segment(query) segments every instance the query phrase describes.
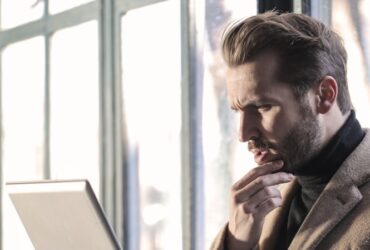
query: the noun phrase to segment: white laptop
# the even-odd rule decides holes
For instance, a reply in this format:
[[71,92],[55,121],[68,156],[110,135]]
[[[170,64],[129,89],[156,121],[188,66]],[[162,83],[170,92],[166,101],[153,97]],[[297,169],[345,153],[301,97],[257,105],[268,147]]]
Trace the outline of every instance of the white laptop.
[[88,181],[86,180],[70,180],[68,181],[53,181],[21,182],[7,183],[6,188],[9,195],[20,218],[36,250],[116,250],[121,249],[98,201]]

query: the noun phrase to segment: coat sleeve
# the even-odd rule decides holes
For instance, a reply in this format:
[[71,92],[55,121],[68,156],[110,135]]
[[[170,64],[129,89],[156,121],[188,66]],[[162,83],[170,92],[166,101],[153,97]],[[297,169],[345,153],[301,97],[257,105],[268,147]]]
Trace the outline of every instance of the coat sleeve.
[[[212,244],[210,248],[210,250],[228,250],[228,248],[226,246],[226,237],[228,229],[228,222],[221,230],[217,235]],[[260,248],[258,244],[251,250],[260,250]]]
[[227,250],[227,247],[226,249],[225,244],[226,236],[228,228],[228,222],[221,230],[216,237],[213,242],[211,246],[210,250]]

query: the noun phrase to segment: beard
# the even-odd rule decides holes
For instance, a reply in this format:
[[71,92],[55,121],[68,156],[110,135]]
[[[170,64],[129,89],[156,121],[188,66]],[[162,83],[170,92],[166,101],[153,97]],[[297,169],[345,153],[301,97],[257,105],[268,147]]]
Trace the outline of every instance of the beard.
[[295,124],[289,131],[287,135],[283,138],[280,144],[277,149],[281,157],[284,162],[284,171],[295,174],[299,173],[304,167],[306,163],[316,156],[321,149],[321,136],[320,127],[318,122],[310,107],[307,105],[302,105],[302,119]]
[[283,160],[284,164],[283,171],[290,173],[297,174],[304,168],[305,164],[310,161],[313,157],[317,155],[321,148],[321,133],[319,124],[312,110],[309,105],[307,100],[302,100],[300,107],[301,118],[290,128],[288,133],[279,141],[281,142],[274,143],[262,140],[256,138],[248,145],[249,149],[256,148],[274,151],[278,154],[273,158]]

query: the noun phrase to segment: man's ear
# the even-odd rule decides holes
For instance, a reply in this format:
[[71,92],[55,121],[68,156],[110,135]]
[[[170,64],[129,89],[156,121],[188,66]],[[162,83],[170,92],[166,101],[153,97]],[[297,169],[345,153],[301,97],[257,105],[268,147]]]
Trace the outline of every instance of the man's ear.
[[326,77],[322,78],[317,88],[316,95],[316,105],[318,113],[324,114],[328,112],[335,103],[337,99],[338,91],[338,85],[336,81],[333,77],[329,76],[324,76]]

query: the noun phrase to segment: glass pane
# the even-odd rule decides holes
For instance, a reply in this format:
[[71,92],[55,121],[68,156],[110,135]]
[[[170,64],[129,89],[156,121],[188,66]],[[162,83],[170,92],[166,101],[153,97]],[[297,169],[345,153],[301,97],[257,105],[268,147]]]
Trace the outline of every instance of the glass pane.
[[257,1],[234,0],[230,1],[220,1],[206,0],[206,38],[204,42],[204,53],[203,58],[204,62],[203,111],[203,148],[205,168],[205,249],[209,249],[212,242],[217,234],[228,220],[228,209],[229,191],[232,184],[243,176],[254,165],[252,157],[247,151],[244,144],[239,143],[237,139],[237,130],[238,118],[230,108],[227,98],[225,79],[226,72],[225,71],[226,67],[223,62],[219,45],[222,32],[226,25],[233,20],[244,17],[253,15],[257,13]]
[[[3,152],[2,159],[4,178],[4,182],[41,179],[43,175],[44,139],[44,93],[45,89],[44,84],[44,38],[38,37],[11,45],[3,50],[2,61],[2,100]],[[2,220],[4,229],[4,249],[33,249],[32,245],[29,240],[9,198],[4,191],[3,196],[4,212]]]
[[140,245],[139,249],[153,250],[158,249],[182,249],[181,230],[181,208],[180,133],[181,108],[180,95],[180,9],[178,1],[168,1],[163,3],[152,5],[139,9],[130,12],[122,18],[122,38],[123,92],[125,107],[125,111],[130,147],[136,149],[138,166],[129,166],[137,169],[139,177],[140,209]]
[[367,11],[370,7],[370,0],[349,1],[339,0],[337,1],[332,1],[332,24],[333,28],[343,39],[348,54],[347,73],[348,84],[353,104],[356,108],[357,116],[363,127],[370,127],[370,54],[370,20]]
[[49,10],[50,14],[53,14],[61,12],[72,8],[86,3],[94,1],[95,0],[49,0]]
[[13,27],[41,18],[43,14],[44,8],[44,1],[40,0],[1,0],[1,29],[5,29]]
[[85,178],[89,179],[96,193],[99,197],[99,153],[98,149],[99,137],[99,116],[98,53],[98,46],[97,21],[92,21],[78,26],[59,31],[51,38],[51,71],[50,75],[51,79],[50,95],[51,101],[50,111],[51,119],[50,157],[51,165],[51,178],[56,179]]

